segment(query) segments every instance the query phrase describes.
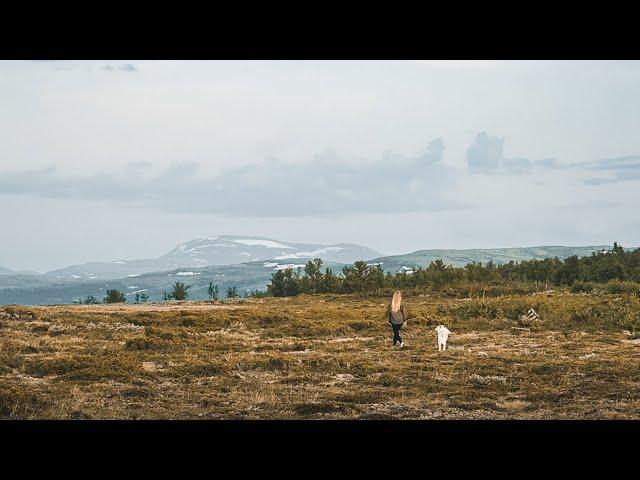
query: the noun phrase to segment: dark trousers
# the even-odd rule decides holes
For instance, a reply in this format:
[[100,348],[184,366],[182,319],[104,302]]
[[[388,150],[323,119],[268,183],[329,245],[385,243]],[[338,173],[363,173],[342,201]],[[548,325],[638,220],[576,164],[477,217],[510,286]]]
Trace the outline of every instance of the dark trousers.
[[398,342],[402,343],[402,339],[400,335],[400,330],[402,326],[402,324],[395,324],[391,323],[391,324],[393,331],[393,344],[394,346]]

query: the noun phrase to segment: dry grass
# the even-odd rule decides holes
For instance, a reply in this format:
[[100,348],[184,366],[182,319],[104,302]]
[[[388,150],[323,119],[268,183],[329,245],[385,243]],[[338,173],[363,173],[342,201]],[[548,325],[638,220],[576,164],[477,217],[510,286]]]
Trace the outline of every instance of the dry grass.
[[[237,300],[215,305],[208,303],[34,307],[0,307],[0,418],[120,419],[167,418],[265,419],[328,418],[506,419],[513,418],[640,418],[640,346],[637,331],[640,315],[640,300],[631,296],[565,294],[554,296],[510,296],[480,301],[418,296],[405,299],[411,319],[402,332],[408,347],[404,349],[391,348],[391,331],[382,314],[388,299],[325,295],[278,299]],[[453,331],[448,352],[437,352],[434,327],[443,322]],[[529,325],[518,318],[531,305],[543,320]]]

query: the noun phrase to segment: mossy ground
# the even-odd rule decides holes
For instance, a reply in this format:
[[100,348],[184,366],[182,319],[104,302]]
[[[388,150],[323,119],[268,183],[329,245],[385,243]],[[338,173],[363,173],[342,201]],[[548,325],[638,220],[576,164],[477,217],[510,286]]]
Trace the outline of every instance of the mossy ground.
[[[307,418],[374,419],[553,419],[640,418],[640,300],[634,296],[563,294],[517,295],[486,299],[449,299],[432,295],[408,296],[405,300],[411,319],[402,331],[406,349],[391,348],[391,330],[383,315],[388,299],[332,295],[236,300],[219,304],[191,302],[162,304],[29,307],[0,306],[0,418],[51,419],[295,419]],[[437,352],[434,326],[444,322],[453,331],[447,352]],[[524,323],[519,316],[532,306],[540,313],[540,322]]]

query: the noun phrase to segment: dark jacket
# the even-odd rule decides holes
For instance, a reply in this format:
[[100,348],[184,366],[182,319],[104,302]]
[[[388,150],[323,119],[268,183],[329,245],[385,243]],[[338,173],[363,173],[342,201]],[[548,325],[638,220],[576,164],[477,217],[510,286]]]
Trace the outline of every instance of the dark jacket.
[[407,317],[404,310],[404,306],[401,304],[399,311],[395,315],[391,310],[391,304],[389,304],[387,308],[387,315],[388,321],[392,324],[398,325],[402,325],[406,321]]

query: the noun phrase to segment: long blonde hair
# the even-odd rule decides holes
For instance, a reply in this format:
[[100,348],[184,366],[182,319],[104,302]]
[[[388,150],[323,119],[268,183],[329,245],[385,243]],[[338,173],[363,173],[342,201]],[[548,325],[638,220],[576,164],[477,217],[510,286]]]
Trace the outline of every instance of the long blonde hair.
[[397,313],[399,312],[402,301],[402,295],[400,291],[396,291],[393,295],[391,303],[391,309],[392,313]]

